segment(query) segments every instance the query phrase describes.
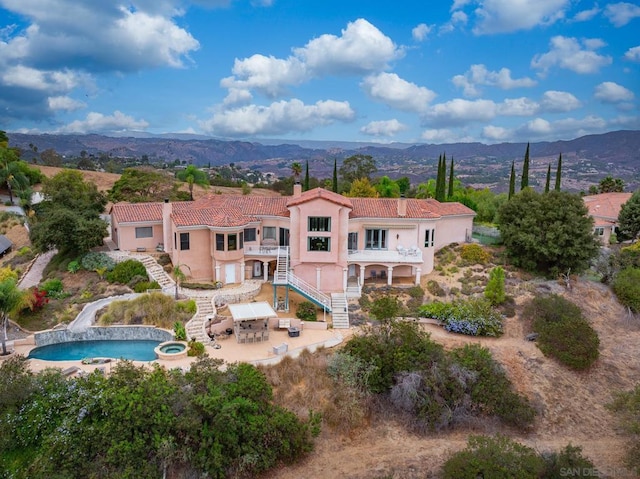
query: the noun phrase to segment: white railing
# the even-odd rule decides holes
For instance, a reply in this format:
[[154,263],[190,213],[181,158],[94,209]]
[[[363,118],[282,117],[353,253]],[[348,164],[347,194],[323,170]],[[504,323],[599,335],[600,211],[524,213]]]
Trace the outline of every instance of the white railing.
[[272,256],[271,257],[281,254],[284,250],[285,253],[288,249],[287,247],[271,246],[266,245],[262,246],[248,246],[244,245],[244,255]]
[[418,248],[416,249],[388,250],[349,250],[348,257],[348,262],[356,262],[360,261],[369,262],[392,263],[410,263],[410,264],[423,262],[422,251]]
[[291,286],[303,292],[308,296],[314,299],[318,303],[323,305],[327,311],[331,311],[331,301],[330,297],[326,295],[319,290],[290,272],[287,272],[287,283]]

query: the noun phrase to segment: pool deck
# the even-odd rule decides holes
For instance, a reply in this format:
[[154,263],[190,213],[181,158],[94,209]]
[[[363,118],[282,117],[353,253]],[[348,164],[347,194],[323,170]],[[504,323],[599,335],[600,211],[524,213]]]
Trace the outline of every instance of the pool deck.
[[[238,343],[234,336],[218,342],[221,348],[217,349],[208,344],[205,349],[209,357],[223,360],[225,364],[240,362],[245,362],[253,364],[273,364],[278,362],[286,356],[297,357],[302,351],[306,349],[312,352],[321,347],[330,348],[341,344],[345,338],[352,334],[352,330],[323,330],[307,329],[302,331],[299,337],[289,337],[286,330],[271,330],[268,341],[253,343]],[[118,361],[115,360],[109,363],[90,365],[82,364],[80,360],[64,361],[47,361],[30,358],[29,362],[32,370],[37,372],[49,368],[58,368],[63,370],[76,366],[85,372],[91,372],[97,369],[108,374]],[[150,365],[157,364],[168,369],[176,368],[187,369],[197,359],[188,357],[183,359],[143,361],[132,361],[135,365]],[[36,345],[15,345],[15,353],[27,356]],[[274,353],[274,348],[282,345],[283,343],[287,343],[287,352],[280,354]]]

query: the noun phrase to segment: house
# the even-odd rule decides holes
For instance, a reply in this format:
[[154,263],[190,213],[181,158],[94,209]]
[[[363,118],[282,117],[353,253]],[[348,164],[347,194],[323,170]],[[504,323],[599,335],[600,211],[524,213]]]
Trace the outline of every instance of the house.
[[594,219],[594,234],[599,237],[603,244],[609,244],[611,235],[616,233],[618,226],[617,220],[623,204],[627,202],[631,197],[633,193],[612,192],[593,195],[583,197],[583,200],[588,210],[588,214]]
[[441,203],[433,199],[349,198],[322,188],[303,192],[297,183],[292,197],[273,197],[213,195],[193,201],[131,204],[117,203],[111,209],[112,239],[120,250],[154,250],[159,246],[195,281],[219,281],[225,284],[240,283],[250,278],[272,279],[274,286],[274,305],[277,286],[295,289],[328,310],[329,294],[359,290],[367,279],[389,284],[400,279],[418,284],[421,276],[434,270],[434,252],[447,244],[469,241],[475,212],[460,203]]

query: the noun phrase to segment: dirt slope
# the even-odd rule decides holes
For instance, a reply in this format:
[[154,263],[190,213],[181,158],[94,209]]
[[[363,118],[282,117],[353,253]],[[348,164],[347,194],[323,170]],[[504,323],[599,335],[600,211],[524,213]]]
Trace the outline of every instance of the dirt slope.
[[624,438],[617,433],[612,415],[603,406],[612,400],[615,391],[631,389],[640,381],[640,357],[637,353],[640,342],[640,326],[629,319],[608,288],[598,283],[579,281],[569,293],[559,286],[551,284],[551,288],[579,305],[599,335],[601,358],[588,372],[573,372],[542,355],[534,343],[524,340],[523,326],[516,317],[506,320],[504,337],[496,339],[481,339],[451,334],[436,326],[425,325],[434,339],[447,347],[455,347],[470,342],[478,342],[489,348],[505,369],[518,390],[530,398],[539,412],[534,431],[528,435],[487,423],[475,431],[468,430],[437,434],[429,437],[419,437],[408,434],[404,429],[391,423],[376,424],[351,439],[324,433],[318,441],[316,451],[304,462],[294,467],[280,470],[267,477],[275,479],[319,478],[334,477],[359,479],[380,477],[411,478],[436,477],[442,464],[451,453],[464,447],[468,433],[504,433],[540,451],[558,450],[569,443],[583,447],[583,453],[591,459],[599,471],[623,473]]

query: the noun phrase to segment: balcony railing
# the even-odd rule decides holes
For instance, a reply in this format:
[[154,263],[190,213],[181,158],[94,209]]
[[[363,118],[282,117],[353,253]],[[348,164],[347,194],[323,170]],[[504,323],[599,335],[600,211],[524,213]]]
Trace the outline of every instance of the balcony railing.
[[286,254],[287,250],[287,247],[271,246],[263,245],[265,246],[244,246],[244,254],[247,255],[262,256],[277,257],[278,253],[282,254]]
[[353,250],[349,250],[348,255],[348,259],[349,263],[360,262],[393,263],[402,264],[419,264],[423,263],[422,251],[417,248],[405,248],[398,250],[383,250],[377,249]]

